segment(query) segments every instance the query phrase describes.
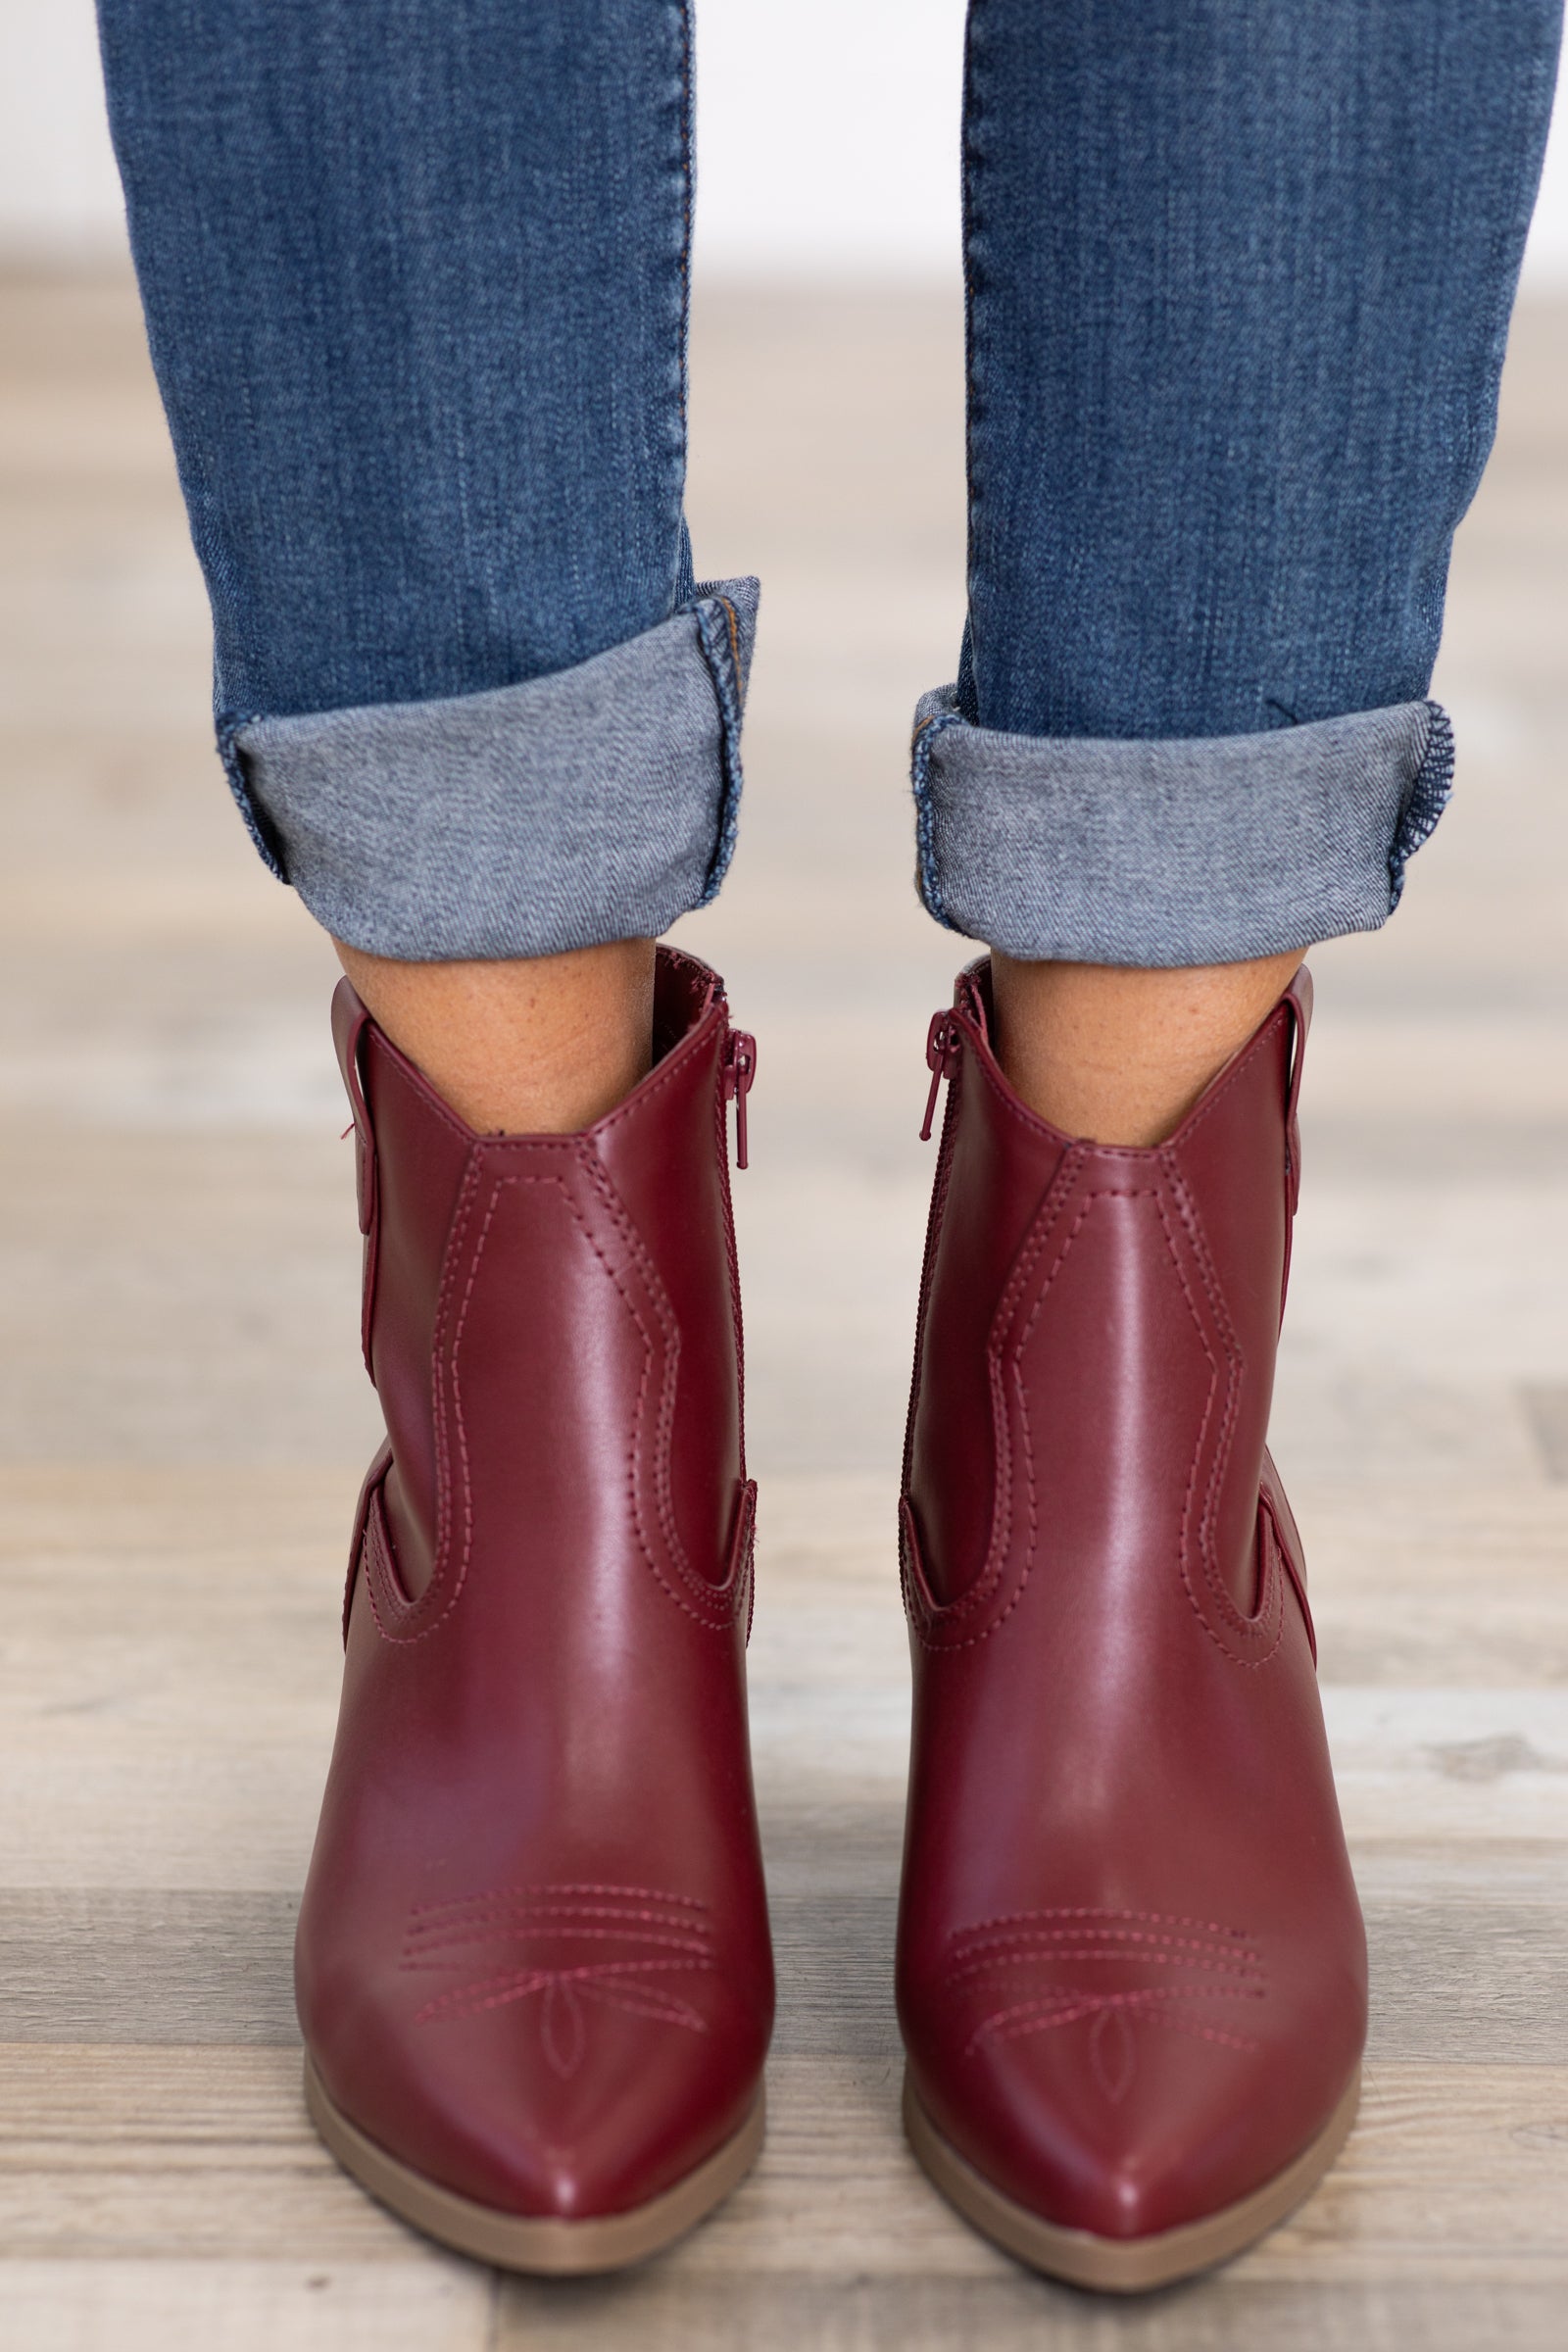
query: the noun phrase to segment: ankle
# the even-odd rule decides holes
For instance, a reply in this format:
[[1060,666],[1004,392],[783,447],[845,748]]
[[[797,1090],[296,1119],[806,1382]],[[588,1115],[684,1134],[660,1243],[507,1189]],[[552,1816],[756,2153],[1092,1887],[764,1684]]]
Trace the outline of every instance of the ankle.
[[1228,1060],[1250,1037],[1292,980],[1301,958],[1295,953],[1244,963],[1165,970],[1019,960],[996,952],[992,957],[996,1053],[1011,1085],[1032,1110],[1067,1135],[1108,1146],[1153,1147],[1169,1137]]
[[383,958],[336,942],[343,968],[373,1019],[466,1123],[479,1133],[572,1133],[602,1117],[630,1092],[651,1067],[655,947],[652,941],[625,941],[535,958],[413,963]]

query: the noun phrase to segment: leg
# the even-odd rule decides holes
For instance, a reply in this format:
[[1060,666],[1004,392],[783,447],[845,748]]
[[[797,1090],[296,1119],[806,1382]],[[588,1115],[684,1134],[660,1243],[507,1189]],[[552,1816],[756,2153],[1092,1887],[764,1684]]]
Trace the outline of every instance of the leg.
[[1298,958],[1312,940],[1382,924],[1448,788],[1447,721],[1427,700],[1450,541],[1489,448],[1503,336],[1550,107],[1556,0],[1424,0],[1369,10],[1354,0],[1158,0],[1147,10],[971,0],[965,138],[970,351],[971,611],[958,684],[922,704],[914,743],[922,886],[934,913],[993,946],[931,1027],[929,1060],[950,1087],[921,1293],[901,1536],[916,1691],[898,1974],[910,2142],[957,2208],[1021,2258],[1089,2286],[1152,2287],[1238,2251],[1310,2191],[1351,2127],[1365,2026],[1365,1944],[1324,1738],[1299,1541],[1265,1441],[1300,1159],[1296,1114],[1311,994]]
[[1176,971],[1016,958],[995,952],[993,972],[998,1055],[1013,1087],[1030,1106],[1064,1132],[1106,1145],[1150,1146],[1163,1141],[1190,1110],[1222,1065],[1246,1043],[1288,986],[1301,958],[1293,951],[1278,956]]
[[[647,1065],[650,952],[644,943],[718,885],[733,838],[738,718],[751,618],[749,583],[695,602],[681,514],[690,122],[689,32],[681,0],[603,0],[574,11],[467,0],[432,21],[405,0],[283,10],[255,0],[102,0],[101,21],[111,112],[153,353],[214,612],[217,721],[230,781],[259,848],[341,944],[409,968],[370,990],[394,1031],[481,1122],[575,1120]],[[537,1098],[518,1062],[517,1004],[539,1023],[541,1065],[557,1065],[571,1036],[608,1029],[579,1089],[543,1079]],[[478,1025],[459,1051],[447,1030],[448,961],[466,963],[462,1004]],[[492,1085],[480,1034],[492,1028],[498,1060]]]
[[739,719],[755,582],[695,589],[681,520],[690,73],[684,0],[102,0],[111,106],[155,358],[214,609],[219,738],[256,842],[340,945],[333,1027],[354,1119],[365,1258],[363,1348],[386,1421],[352,1537],[342,1712],[295,1944],[309,2105],[328,2147],[379,2198],[452,2245],[523,2271],[607,2270],[656,2250],[726,2194],[758,2150],[773,1980],[744,1717],[754,1491],[746,1475],[724,1110],[754,1067],[713,974],[653,941],[720,880],[733,842]]
[[337,942],[343,968],[371,1015],[467,1124],[479,1132],[569,1133],[592,1124],[623,1099],[649,1070],[652,1056],[655,953],[652,941],[624,941],[545,957],[482,961],[412,962],[377,956]]
[[[1132,40],[1115,9],[1030,10],[1009,0],[975,0],[970,19],[965,138],[970,353],[971,602],[956,696],[928,698],[916,764],[927,814],[922,875],[928,904],[1012,959],[1163,968],[1259,962],[1254,978],[1200,992],[1215,1013],[1203,1077],[1235,1049],[1244,1004],[1265,1010],[1281,955],[1385,919],[1447,789],[1447,727],[1426,705],[1451,539],[1489,452],[1506,322],[1550,111],[1557,0],[1437,1],[1370,12],[1343,0],[1234,10],[1200,0],[1163,0]],[[1167,1088],[1135,1086],[1129,1126],[1091,1074],[1101,1047],[1145,1054],[1166,989],[1103,980],[1089,1030],[1053,1018],[1070,1001],[1051,982],[1022,988],[999,967],[1002,1049],[1027,1099],[1045,1114],[1082,1116],[1102,1140],[1147,1140],[1147,1121],[1179,1117],[1190,1081],[1185,1058]],[[1173,1017],[1192,1046],[1205,1031],[1190,982],[1172,981]],[[1094,1042],[1081,1075],[1068,1076],[1078,1035]],[[1084,974],[1068,994],[1081,1008],[1096,985]]]

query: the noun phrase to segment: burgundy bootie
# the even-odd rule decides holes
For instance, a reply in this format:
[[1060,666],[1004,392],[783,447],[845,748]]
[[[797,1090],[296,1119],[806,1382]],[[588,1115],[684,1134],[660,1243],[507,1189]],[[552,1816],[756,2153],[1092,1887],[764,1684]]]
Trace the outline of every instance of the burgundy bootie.
[[419,2228],[485,2260],[528,2271],[591,2271],[634,2261],[680,2233],[730,2190],[759,2149],[774,1984],[748,1749],[745,1681],[755,1491],[745,1477],[741,1428],[739,1302],[728,1186],[725,1102],[749,1084],[755,1049],[729,1027],[721,983],[688,956],[659,951],[655,1069],[620,1106],[577,1136],[511,1138],[470,1133],[377,1029],[346,982],[334,1000],[334,1032],[354,1111],[366,1253],[364,1346],[389,1432],[363,1492],[350,1563],[342,1711],[297,1938],[297,1988],[312,2114],[329,2148],[367,2188]]
[[1264,1444],[1299,1159],[1295,1111],[1310,997],[1305,973],[1163,1147],[1118,1150],[1072,1141],[1030,1113],[1008,1086],[990,1048],[990,966],[976,964],[931,1028],[933,1086],[950,1081],[922,1287],[903,1508],[903,1572],[914,1669],[913,1736],[898,1966],[908,2136],[929,2176],[968,2219],[1027,2263],[1084,2285],[1131,2291],[1172,2279],[1231,2254],[1280,2219],[1324,2174],[1351,2127],[1365,2025],[1365,1944],[1326,1748],[1298,1540]]

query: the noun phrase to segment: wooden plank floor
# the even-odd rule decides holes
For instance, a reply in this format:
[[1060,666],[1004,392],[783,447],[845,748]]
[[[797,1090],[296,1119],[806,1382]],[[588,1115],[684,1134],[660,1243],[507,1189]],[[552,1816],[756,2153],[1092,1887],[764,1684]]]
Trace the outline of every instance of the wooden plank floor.
[[913,906],[902,747],[913,696],[951,673],[962,598],[959,324],[953,305],[914,295],[708,294],[698,322],[693,513],[702,566],[766,574],[741,856],[724,901],[682,932],[728,972],[739,1015],[761,1034],[752,1171],[739,1183],[762,1538],[754,1679],[758,1762],[782,1969],[769,2144],[756,2175],[712,2225],[633,2279],[549,2287],[505,2280],[422,2245],[334,2173],[303,2118],[288,1980],[290,1930],[334,1712],[340,1547],[374,1418],[355,1348],[358,1250],[325,1015],[330,955],[248,852],[206,741],[206,619],[127,287],[117,280],[0,285],[0,2341],[33,2352],[530,2347],[982,2347],[1532,2352],[1568,2341],[1568,792],[1560,710],[1568,587],[1568,308],[1528,310],[1516,327],[1497,458],[1461,539],[1441,685],[1460,728],[1460,794],[1388,936],[1325,950],[1307,1093],[1307,1184],[1275,1434],[1314,1565],[1330,1725],[1373,1944],[1376,2000],[1364,2120],[1332,2181],[1294,2222],[1221,2276],[1124,2309],[1039,2283],[969,2234],[924,2185],[901,2145],[890,1973],[906,1695],[891,1516],[929,1152],[917,1146],[925,1016],[946,992],[956,952]]

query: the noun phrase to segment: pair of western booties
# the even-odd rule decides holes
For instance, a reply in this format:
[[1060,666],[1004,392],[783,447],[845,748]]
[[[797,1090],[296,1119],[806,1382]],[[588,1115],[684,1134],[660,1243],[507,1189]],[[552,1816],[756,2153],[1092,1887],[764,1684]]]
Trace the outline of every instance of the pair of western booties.
[[[760,2148],[774,1980],[748,1749],[744,1658],[753,1602],[754,1494],[742,1452],[740,1298],[728,1182],[728,1102],[743,1116],[756,1053],[705,966],[660,950],[654,1069],[617,1108],[579,1135],[513,1138],[469,1132],[340,986],[333,1022],[354,1114],[365,1257],[364,1348],[388,1430],[362,1492],[349,1567],[343,1709],[297,1936],[310,2108],[329,2148],[372,2194],[446,2243],[523,2271],[595,2271],[638,2260],[686,2230],[735,2185]],[[913,1664],[913,1735],[897,1963],[907,2137],[933,2181],[969,2220],[1028,2264],[1090,2287],[1145,2288],[1224,2258],[1282,2217],[1326,2171],[1351,2124],[1365,2024],[1365,1944],[1325,1746],[1298,1539],[1264,1444],[1299,1164],[1295,1111],[1310,995],[1304,974],[1162,1147],[1106,1149],[1057,1134],[1017,1100],[992,1053],[988,965],[979,962],[930,1028],[932,1095],[949,1083],[920,1297],[899,1543]]]

